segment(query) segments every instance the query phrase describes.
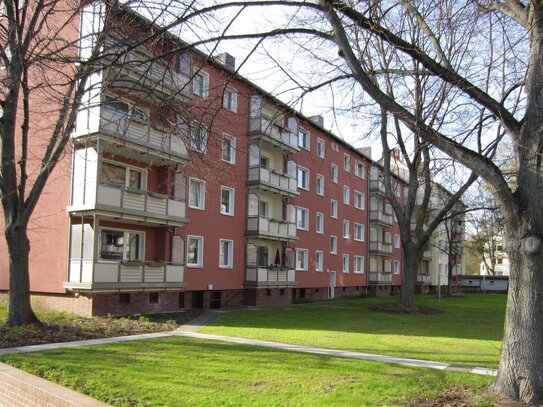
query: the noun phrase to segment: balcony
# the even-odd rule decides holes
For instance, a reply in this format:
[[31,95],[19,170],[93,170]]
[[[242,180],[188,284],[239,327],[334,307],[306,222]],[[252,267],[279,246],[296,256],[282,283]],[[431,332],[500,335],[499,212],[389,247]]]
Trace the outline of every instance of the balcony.
[[297,134],[295,134],[289,129],[277,123],[263,115],[258,117],[250,118],[249,127],[249,132],[250,136],[260,137],[262,140],[289,152],[294,153],[299,151]]
[[184,265],[179,264],[156,262],[96,262],[91,259],[70,259],[68,281],[64,283],[64,287],[69,290],[81,291],[105,291],[125,289],[149,289],[184,288],[188,285],[184,281]]
[[392,282],[392,275],[391,273],[379,272],[374,272],[370,271],[369,274],[369,283],[372,284],[391,284]]
[[247,216],[247,223],[246,234],[249,236],[256,236],[272,240],[289,241],[297,240],[296,231],[296,224],[280,219],[270,218],[258,216]]
[[369,213],[369,221],[372,222],[378,223],[384,226],[391,226],[392,224],[392,215],[391,215],[379,210],[370,210]]
[[267,168],[257,167],[250,168],[249,167],[247,185],[257,185],[266,190],[279,193],[291,197],[298,196],[299,194],[297,190],[297,180],[286,175]]
[[[77,188],[81,186],[74,186],[74,202],[67,210],[74,214],[89,211],[97,211],[104,215],[120,219],[159,224],[163,225],[182,226],[189,222],[186,217],[186,203],[180,200],[176,200],[161,194],[141,190],[125,188],[113,185],[100,184],[94,189],[95,184],[87,184],[82,188],[85,188],[85,193]],[[85,202],[82,201],[85,196]]]
[[384,182],[381,178],[376,180],[370,180],[369,183],[369,192],[372,193],[386,194],[386,190],[385,187]]
[[291,268],[274,266],[265,267],[247,266],[246,272],[245,285],[248,286],[258,287],[277,286],[291,286],[295,285],[295,269]]
[[427,274],[417,274],[417,284],[423,285],[427,285],[430,284],[430,276]]
[[393,244],[382,241],[371,241],[370,239],[369,245],[369,249],[370,253],[379,255],[383,255],[388,256],[392,254],[392,245]]
[[167,160],[177,162],[186,162],[188,158],[187,149],[185,143],[180,136],[173,131],[168,131],[150,125],[148,121],[135,119],[125,112],[115,111],[102,105],[99,109],[99,116],[95,119],[89,114],[90,123],[83,129],[79,124],[72,136],[75,140],[81,140],[86,142],[91,135],[101,134],[100,140],[105,150],[115,154],[120,154],[136,160],[156,164],[157,160]]

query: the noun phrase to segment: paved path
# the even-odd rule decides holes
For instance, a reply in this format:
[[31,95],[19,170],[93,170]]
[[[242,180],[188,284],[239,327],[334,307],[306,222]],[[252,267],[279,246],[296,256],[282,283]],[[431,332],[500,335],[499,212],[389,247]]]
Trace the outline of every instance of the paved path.
[[96,345],[138,340],[178,336],[248,345],[288,351],[329,356],[371,361],[441,370],[465,372],[481,375],[496,376],[496,370],[482,367],[476,367],[413,359],[357,352],[289,344],[235,337],[197,333],[200,328],[216,318],[223,312],[220,311],[211,311],[203,314],[176,330],[171,332],[154,333],[129,336],[58,343],[12,348],[0,349],[0,355],[34,352],[57,349]]

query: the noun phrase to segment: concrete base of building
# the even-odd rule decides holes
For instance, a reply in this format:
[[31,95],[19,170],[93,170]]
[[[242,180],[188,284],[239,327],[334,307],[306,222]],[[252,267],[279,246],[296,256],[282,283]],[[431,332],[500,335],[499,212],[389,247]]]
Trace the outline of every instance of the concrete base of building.
[[430,293],[430,288],[429,284],[417,284],[415,288],[416,295],[417,294],[426,294]]
[[368,288],[368,295],[371,296],[376,296],[378,297],[387,296],[391,295],[392,291],[392,286],[390,285],[381,285],[375,284],[377,285],[370,285]]

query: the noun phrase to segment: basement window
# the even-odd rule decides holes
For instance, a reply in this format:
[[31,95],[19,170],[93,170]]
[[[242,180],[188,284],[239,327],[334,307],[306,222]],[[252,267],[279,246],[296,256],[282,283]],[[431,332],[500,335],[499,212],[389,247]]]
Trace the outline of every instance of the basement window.
[[153,292],[149,293],[149,303],[152,304],[158,304],[159,302],[159,293],[157,292]]
[[119,303],[122,304],[130,304],[131,302],[131,297],[130,293],[120,293],[119,296]]

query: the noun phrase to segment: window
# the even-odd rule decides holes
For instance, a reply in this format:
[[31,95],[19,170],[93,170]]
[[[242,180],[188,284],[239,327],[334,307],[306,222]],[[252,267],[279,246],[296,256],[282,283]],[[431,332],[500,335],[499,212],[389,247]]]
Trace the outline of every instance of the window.
[[307,209],[303,208],[297,207],[296,211],[297,217],[296,215],[297,221],[297,229],[306,230],[310,229],[309,228],[309,212]]
[[100,233],[100,241],[99,245],[100,249],[99,258],[103,260],[130,261],[139,260],[144,260],[144,235],[142,232],[102,229]]
[[190,178],[189,197],[189,207],[197,209],[204,209],[205,205],[205,182],[201,180]]
[[159,302],[159,293],[157,292],[153,292],[149,293],[149,303],[152,304],[158,304]]
[[323,213],[317,212],[316,215],[316,233],[322,234],[324,231],[324,217]]
[[394,262],[394,274],[400,274],[400,261],[396,260]]
[[136,189],[144,189],[144,171],[142,170],[107,161],[103,161],[101,165],[100,178],[101,183]]
[[306,249],[296,249],[296,270],[300,271],[304,271],[308,270],[308,250]]
[[349,205],[350,201],[350,187],[348,186],[344,186],[343,189],[343,204],[348,205]]
[[343,165],[345,171],[350,172],[350,156],[348,154],[344,154]]
[[201,97],[206,98],[208,97],[209,80],[209,76],[205,71],[200,70],[194,74],[193,81],[193,90],[194,94]]
[[201,125],[197,124],[193,124],[191,131],[191,149],[196,152],[204,154],[207,152],[207,146],[208,136],[207,129]]
[[203,267],[203,237],[197,236],[190,236],[189,234],[187,241],[188,241],[187,248],[187,266],[192,267]]
[[130,304],[131,302],[131,297],[130,293],[120,293],[119,296],[119,303],[122,304]]
[[364,224],[355,223],[354,226],[354,240],[357,241],[364,241],[365,239],[365,231]]
[[349,273],[349,256],[348,254],[344,254],[343,257],[343,265],[342,269],[343,273]]
[[331,147],[333,151],[338,152],[339,150],[338,144],[334,142],[332,142]]
[[220,239],[219,256],[219,268],[233,268],[233,240]]
[[307,190],[309,190],[309,170],[305,168],[298,166],[298,187]]
[[337,205],[337,201],[335,200],[331,200],[330,205],[330,216],[333,218],[337,218],[338,214]]
[[396,197],[401,197],[401,187],[399,183],[396,183],[394,186],[394,192]]
[[331,164],[331,170],[330,168],[331,174],[331,178],[332,182],[337,183],[338,181],[338,169],[337,165],[333,164]]
[[324,176],[320,174],[317,174],[316,179],[316,193],[321,196],[324,195]]
[[234,189],[227,187],[221,187],[221,205],[220,210],[221,214],[232,216],[234,215],[234,199],[235,193]]
[[226,88],[224,91],[223,98],[223,107],[226,109],[231,111],[235,113],[237,112],[237,91],[234,89],[230,88]]
[[365,273],[364,272],[364,256],[354,256],[354,273],[361,274]]
[[347,239],[350,237],[350,224],[349,220],[343,220],[343,237]]
[[317,140],[317,156],[321,158],[324,158],[325,156],[325,141],[319,138]]
[[233,137],[227,135],[223,135],[222,142],[222,160],[231,164],[235,164],[236,152],[236,139]]
[[269,263],[268,261],[269,255],[268,247],[266,246],[258,246],[257,255],[258,266],[261,267],[268,267]]
[[268,202],[260,200],[259,203],[259,213],[260,217],[262,217],[267,218],[269,213],[269,206]]
[[399,249],[401,245],[400,235],[396,234],[394,236],[394,248]]
[[311,149],[310,148],[310,136],[309,132],[303,129],[299,128],[298,133],[298,146],[307,150]]
[[322,272],[323,270],[323,251],[321,251],[317,250],[315,253],[315,270],[318,272]]
[[335,236],[330,236],[330,253],[333,254],[337,254],[337,237]]
[[365,165],[362,163],[358,161],[356,161],[355,166],[355,175],[363,179],[365,179]]
[[134,106],[125,101],[112,96],[106,95],[104,102],[104,110],[118,116],[123,116],[132,120],[143,122],[148,122],[148,110],[140,106]]
[[354,194],[354,204],[355,208],[363,210],[365,209],[365,195],[363,192],[355,191]]

